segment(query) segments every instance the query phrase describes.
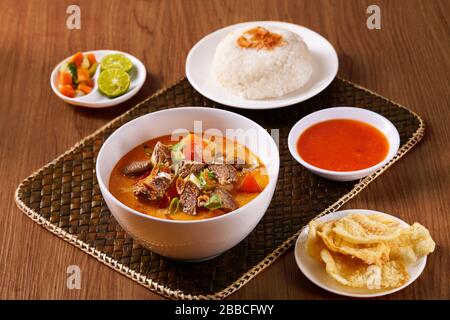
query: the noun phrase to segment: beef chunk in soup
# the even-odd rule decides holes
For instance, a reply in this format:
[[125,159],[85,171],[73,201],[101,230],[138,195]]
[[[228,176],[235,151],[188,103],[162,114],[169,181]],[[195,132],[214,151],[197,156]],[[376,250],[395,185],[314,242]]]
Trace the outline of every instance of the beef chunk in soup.
[[169,165],[171,164],[171,152],[170,148],[166,145],[158,141],[155,146],[153,152],[151,156],[151,160],[150,160],[152,165],[155,166],[158,164],[162,164]]
[[212,195],[213,196],[215,195],[220,197],[221,201],[221,209],[232,211],[236,209],[238,207],[232,196],[228,191],[223,188],[219,187],[217,187],[214,191]]
[[151,169],[151,165],[150,161],[133,161],[125,166],[122,170],[122,172],[126,175],[138,175],[143,173]]
[[220,184],[228,184],[236,182],[238,178],[236,169],[231,165],[227,164],[212,164],[208,166],[208,168],[211,172],[213,172],[219,183]]
[[193,161],[182,161],[179,169],[178,170],[178,175],[183,178],[184,178],[190,175],[191,173],[197,175],[204,167],[205,169],[206,164],[204,163]]
[[141,183],[139,183],[134,186],[133,191],[134,196],[141,199],[149,199],[150,197],[150,191]]
[[173,179],[173,175],[170,173],[170,169],[164,166],[158,165],[153,168],[151,174],[140,181],[139,180],[134,189],[134,194],[136,197],[143,198],[150,200],[159,200],[162,198],[169,187]]
[[181,194],[180,199],[180,204],[183,212],[193,215],[197,214],[196,213],[197,201],[197,197],[198,197],[200,193],[200,189],[192,182],[191,181],[187,181],[184,187],[183,193]]

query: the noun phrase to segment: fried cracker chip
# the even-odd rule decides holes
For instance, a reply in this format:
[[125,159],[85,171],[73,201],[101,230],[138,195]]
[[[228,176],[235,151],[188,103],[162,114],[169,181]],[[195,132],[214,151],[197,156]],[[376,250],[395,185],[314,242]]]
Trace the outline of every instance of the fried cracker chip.
[[320,251],[325,248],[324,244],[322,240],[322,239],[317,236],[317,230],[320,226],[320,223],[319,223],[315,221],[311,221],[308,225],[309,230],[308,231],[308,235],[306,243],[306,251],[310,256],[318,261],[322,261],[320,257]]
[[398,287],[402,285],[409,279],[409,275],[404,264],[399,261],[389,261],[381,266],[373,265],[369,265],[357,259],[351,258],[350,256],[337,253],[333,253],[326,249],[324,249],[319,253],[326,266],[326,272],[334,279],[338,282],[344,285],[356,288],[381,289]]
[[333,230],[336,234],[343,238],[345,241],[357,244],[368,244],[391,240],[399,236],[401,232],[401,227],[399,222],[390,219],[384,215],[378,214],[370,215],[352,214],[336,221]]
[[335,225],[335,221],[331,221],[323,224],[317,232],[317,234],[323,241],[326,247],[331,251],[351,256],[360,259],[369,265],[374,264],[380,265],[389,260],[389,255],[390,247],[383,242],[366,244],[355,244],[347,241],[342,238],[333,231]]
[[337,220],[322,223],[313,221],[309,225],[309,232],[306,247],[307,253],[314,258],[325,263],[326,272],[338,282],[344,285],[357,288],[380,289],[393,288],[401,286],[409,279],[407,265],[416,262],[418,258],[429,254],[435,250],[435,244],[428,230],[420,224],[416,223],[409,227],[404,228],[396,221],[384,215],[378,214],[370,215],[352,214]]
[[419,257],[425,256],[434,251],[435,247],[435,243],[431,237],[430,233],[425,227],[418,223],[414,223],[412,226],[402,229],[401,235],[387,244],[391,247],[390,258],[392,260],[398,260],[404,263],[409,264],[416,262]]

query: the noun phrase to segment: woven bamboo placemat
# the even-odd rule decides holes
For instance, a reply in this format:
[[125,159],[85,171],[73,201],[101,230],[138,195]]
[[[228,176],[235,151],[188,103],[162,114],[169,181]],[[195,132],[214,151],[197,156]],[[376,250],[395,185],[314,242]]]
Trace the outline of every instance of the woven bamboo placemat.
[[[328,88],[318,95],[302,103],[281,109],[259,111],[228,108],[208,100],[195,91],[185,79],[170,87],[158,92],[78,143],[65,153],[30,176],[19,185],[15,197],[18,206],[34,221],[64,240],[74,245],[110,267],[151,290],[171,299],[222,299],[239,289],[291,247],[302,228],[314,217],[333,212],[354,196],[407,152],[421,139],[424,133],[424,123],[419,116],[406,108],[345,80],[336,78]],[[135,243],[116,222],[103,200],[95,175],[95,158],[104,140],[116,129],[130,120],[153,111],[182,106],[202,106],[224,108],[251,118],[267,129],[278,128],[280,133],[280,165],[279,178],[273,199],[267,213],[250,235],[239,244],[220,256],[209,261],[196,263],[177,262],[160,256]],[[342,105],[366,108],[379,113],[391,120],[400,133],[401,147],[394,159],[375,173],[359,181],[347,182],[334,182],[315,176],[298,164],[290,155],[287,145],[287,136],[292,125],[305,115],[323,108]]]

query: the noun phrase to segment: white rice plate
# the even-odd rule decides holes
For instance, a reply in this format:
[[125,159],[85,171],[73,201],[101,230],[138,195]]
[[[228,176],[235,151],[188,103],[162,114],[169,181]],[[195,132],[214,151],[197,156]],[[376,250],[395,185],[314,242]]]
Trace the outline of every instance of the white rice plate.
[[304,86],[310,78],[312,73],[312,66],[310,53],[307,46],[300,36],[288,30],[272,27],[262,26],[271,32],[282,35],[285,44],[274,48],[270,50],[264,49],[242,48],[237,45],[237,39],[245,32],[253,27],[248,27],[237,29],[227,35],[217,46],[212,66],[214,76],[221,85],[236,95],[248,99],[265,99],[283,96]]

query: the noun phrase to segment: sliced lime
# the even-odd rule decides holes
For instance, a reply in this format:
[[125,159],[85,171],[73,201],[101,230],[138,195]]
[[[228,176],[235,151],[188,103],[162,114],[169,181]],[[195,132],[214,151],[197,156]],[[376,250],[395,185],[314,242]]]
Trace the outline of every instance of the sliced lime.
[[113,98],[121,95],[127,92],[129,88],[131,82],[130,77],[128,73],[120,69],[108,69],[101,72],[98,78],[98,85],[100,92],[110,98]]
[[104,56],[100,63],[101,65],[101,70],[114,69],[120,69],[126,72],[128,72],[132,69],[133,65],[131,61],[125,56],[122,54],[111,54]]

